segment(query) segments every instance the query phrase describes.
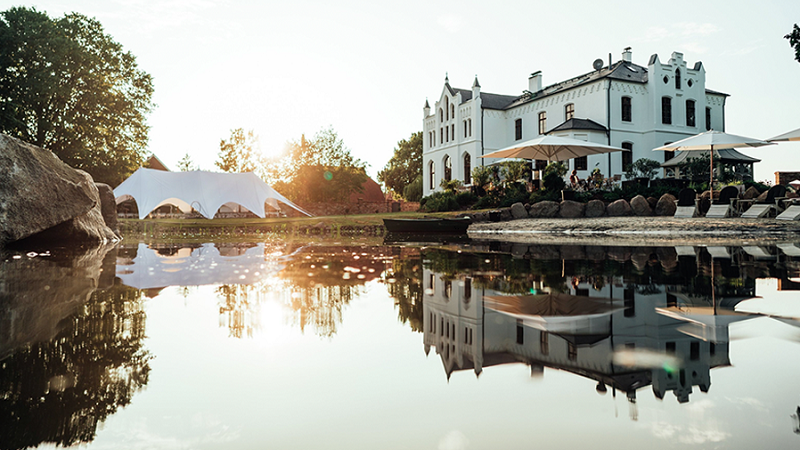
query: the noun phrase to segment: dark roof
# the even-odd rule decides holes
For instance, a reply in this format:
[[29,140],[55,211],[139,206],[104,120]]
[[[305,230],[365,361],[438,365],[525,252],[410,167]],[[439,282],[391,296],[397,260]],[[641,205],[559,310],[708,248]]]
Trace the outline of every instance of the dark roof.
[[729,94],[728,94],[716,91],[709,89],[705,89],[705,92],[708,94],[712,94],[726,96],[726,97],[731,95]]
[[[721,149],[719,150],[715,150],[715,161],[725,164],[756,163],[762,161],[761,160],[747,156],[733,149]],[[708,150],[703,151],[681,151],[677,153],[675,157],[661,164],[661,167],[675,167],[686,161],[687,159],[709,154]]]
[[546,135],[556,131],[573,130],[588,130],[607,131],[606,127],[590,119],[585,119],[573,118],[564,122],[547,132]]

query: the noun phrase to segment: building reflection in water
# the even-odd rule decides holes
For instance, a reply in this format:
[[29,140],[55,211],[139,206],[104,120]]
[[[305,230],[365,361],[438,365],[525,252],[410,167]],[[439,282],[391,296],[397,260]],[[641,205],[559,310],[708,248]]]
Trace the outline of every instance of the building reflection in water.
[[596,381],[598,393],[621,391],[629,400],[631,418],[637,419],[636,393],[647,386],[659,400],[670,391],[680,403],[689,401],[694,388],[706,393],[711,385],[710,369],[729,365],[729,324],[758,316],[736,312],[736,305],[755,296],[755,278],[771,276],[785,281],[800,273],[800,261],[774,248],[726,248],[724,254],[713,248],[639,248],[567,246],[532,246],[493,243],[473,245],[460,251],[427,249],[421,253],[422,323],[425,354],[433,348],[441,358],[448,380],[453,372],[469,370],[479,376],[485,368],[501,364],[518,363],[528,364],[532,376],[542,376],[545,367],[567,371]]
[[67,253],[63,250],[14,256],[4,255],[0,264],[0,449],[35,447],[45,442],[65,446],[92,441],[102,422],[120,408],[130,403],[134,394],[148,383],[150,355],[143,345],[145,334],[145,318],[140,291],[114,282],[115,250],[111,247],[99,247]]

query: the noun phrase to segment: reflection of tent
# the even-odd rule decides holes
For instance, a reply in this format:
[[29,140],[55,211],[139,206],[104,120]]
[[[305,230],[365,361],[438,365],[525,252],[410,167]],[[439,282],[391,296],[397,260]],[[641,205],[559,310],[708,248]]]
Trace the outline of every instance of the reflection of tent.
[[137,202],[140,219],[145,217],[151,211],[165,204],[173,204],[186,214],[193,208],[207,218],[213,218],[218,209],[225,203],[234,202],[241,205],[260,217],[265,217],[265,202],[277,209],[279,201],[305,214],[310,215],[276,191],[252,173],[220,173],[201,171],[177,172],[168,172],[141,168],[114,190],[117,204],[132,198]]

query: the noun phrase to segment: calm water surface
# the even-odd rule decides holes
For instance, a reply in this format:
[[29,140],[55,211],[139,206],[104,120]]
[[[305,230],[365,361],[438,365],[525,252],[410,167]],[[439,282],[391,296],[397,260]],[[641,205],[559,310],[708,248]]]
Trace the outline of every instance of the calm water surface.
[[126,246],[96,249],[3,254],[0,264],[0,449],[80,445],[92,449],[215,449],[219,448],[336,449],[645,448],[797,448],[800,444],[800,245],[709,247],[544,246],[472,241],[448,244],[363,246],[337,243],[301,246],[278,242],[229,244]]

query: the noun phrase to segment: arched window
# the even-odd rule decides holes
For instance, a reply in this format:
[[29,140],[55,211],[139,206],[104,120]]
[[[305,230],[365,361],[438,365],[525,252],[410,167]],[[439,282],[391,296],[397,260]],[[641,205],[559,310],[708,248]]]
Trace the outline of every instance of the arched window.
[[445,119],[448,120],[449,120],[449,98],[447,97],[445,97],[445,115],[446,113]]
[[691,127],[695,127],[696,122],[695,115],[695,100],[686,100],[686,126]]
[[472,130],[471,117],[467,122],[469,132],[468,130],[468,133],[470,137],[472,134]]
[[440,122],[444,122],[444,112],[442,108],[439,109]]
[[662,97],[662,124],[672,124],[671,115],[671,97]]
[[452,177],[452,166],[451,159],[448,154],[448,156],[445,156],[444,163],[444,179],[447,181],[451,181]]
[[565,120],[569,120],[573,118],[574,116],[574,104],[567,104],[565,107]]
[[629,142],[623,142],[620,147],[623,148],[622,156],[622,171],[628,171],[633,162],[633,157],[632,152],[633,148],[633,144]]
[[632,118],[632,110],[631,97],[621,97],[621,120],[627,122],[631,122]]
[[538,129],[539,135],[544,135],[546,131],[546,112],[543,111],[538,113]]
[[471,157],[469,154],[465,154],[463,158],[464,178],[464,185],[471,185]]
[[465,139],[468,135],[467,136],[468,131],[467,126],[467,122],[465,119],[463,122],[464,136]]
[[430,161],[429,166],[429,189],[435,189],[435,166],[434,161]]
[[519,140],[522,139],[522,119],[516,119],[515,122],[515,140]]
[[445,142],[444,139],[444,129],[442,128],[440,128],[440,144],[443,144]]
[[451,124],[451,134],[452,138],[454,141],[456,140],[455,125],[456,124]]
[[450,116],[451,118],[455,118],[455,111],[454,104],[451,104],[450,107],[451,107],[450,112]]
[[681,74],[680,69],[676,69],[675,76],[675,88],[677,89],[681,89]]

